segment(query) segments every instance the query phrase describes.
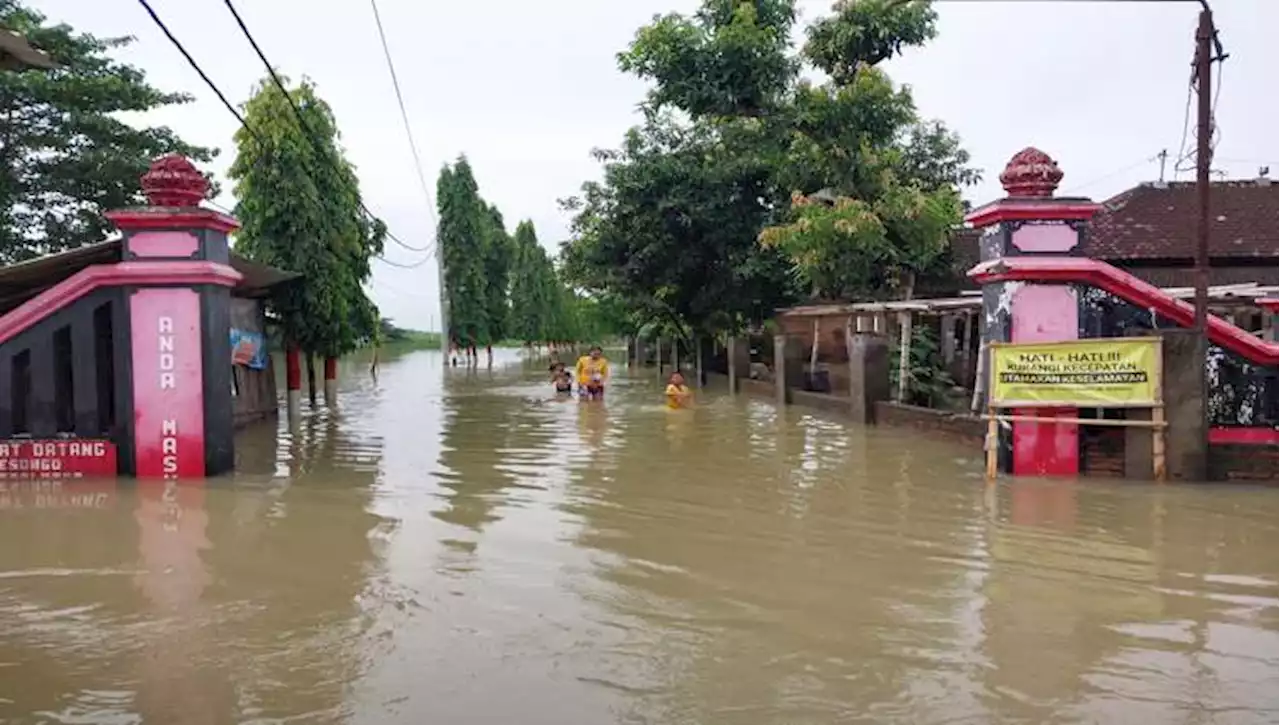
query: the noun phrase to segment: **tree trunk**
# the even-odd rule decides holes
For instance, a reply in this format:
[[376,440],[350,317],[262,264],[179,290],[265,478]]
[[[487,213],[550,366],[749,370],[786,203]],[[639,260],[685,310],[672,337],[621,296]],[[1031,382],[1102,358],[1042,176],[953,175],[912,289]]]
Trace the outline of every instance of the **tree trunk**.
[[309,352],[305,353],[308,384],[309,400],[312,406],[315,406],[317,402],[317,386],[314,355]]

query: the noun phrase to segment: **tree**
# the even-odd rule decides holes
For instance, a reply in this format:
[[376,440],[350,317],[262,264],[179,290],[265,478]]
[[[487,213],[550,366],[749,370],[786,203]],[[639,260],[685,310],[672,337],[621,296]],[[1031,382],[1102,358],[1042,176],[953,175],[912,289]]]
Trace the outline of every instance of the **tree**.
[[236,213],[242,225],[236,239],[236,250],[257,261],[302,273],[301,284],[289,286],[269,303],[281,324],[286,345],[331,358],[345,354],[376,334],[379,318],[376,308],[362,290],[371,273],[370,258],[382,253],[386,230],[381,222],[368,218],[361,207],[358,179],[339,147],[336,121],[328,104],[316,95],[314,84],[306,80],[288,91],[306,123],[299,124],[283,92],[269,79],[260,82],[243,108],[248,127],[236,131],[237,156],[229,171],[237,200]]
[[497,343],[508,336],[510,325],[510,309],[509,298],[510,276],[514,253],[514,242],[506,231],[502,215],[496,207],[488,206],[485,210],[487,217],[484,237],[483,266],[485,286],[486,335],[485,344]]
[[[652,321],[685,334],[729,330],[769,317],[775,308],[807,294],[873,296],[910,295],[917,275],[941,263],[948,230],[959,218],[957,186],[977,178],[957,140],[941,123],[920,121],[909,91],[896,87],[877,64],[934,36],[934,14],[928,3],[845,0],[836,4],[834,15],[811,24],[805,47],[793,50],[788,39],[795,16],[793,0],[706,0],[692,17],[668,15],[641,29],[619,60],[620,67],[653,82],[643,126],[630,130],[620,149],[597,153],[605,168],[602,182],[585,184],[580,195],[564,203],[576,213],[572,239],[562,252],[565,272],[582,289],[615,294]],[[798,78],[805,61],[829,77],[820,84]]]
[[550,341],[553,326],[552,315],[560,299],[557,293],[554,271],[545,251],[539,243],[532,221],[524,220],[517,225],[514,237],[514,263],[510,297],[512,326],[510,334],[529,345]]
[[141,70],[114,60],[108,54],[133,42],[131,37],[101,38],[74,31],[68,24],[47,25],[45,16],[13,0],[0,0],[0,26],[22,34],[59,64],[59,69],[0,72],[0,261],[11,262],[101,241],[111,228],[102,215],[103,210],[143,204],[139,180],[153,158],[175,151],[202,163],[211,160],[217,151],[187,144],[166,127],[137,128],[120,120],[115,113],[147,111],[193,100],[188,94],[163,92],[147,83]]
[[486,300],[487,287],[485,272],[487,238],[492,236],[494,217],[478,195],[478,188],[468,161],[461,155],[452,168],[445,166],[441,171],[437,184],[437,199],[439,214],[437,241],[441,251],[449,316],[448,338],[453,345],[467,348],[489,344],[492,338],[489,323],[490,309]]

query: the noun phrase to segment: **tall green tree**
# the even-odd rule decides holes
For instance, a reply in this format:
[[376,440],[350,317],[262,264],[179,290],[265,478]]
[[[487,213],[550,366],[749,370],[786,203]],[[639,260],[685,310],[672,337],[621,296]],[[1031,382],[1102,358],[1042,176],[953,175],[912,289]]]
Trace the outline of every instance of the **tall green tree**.
[[297,121],[285,95],[268,79],[259,83],[243,110],[249,128],[236,131],[237,156],[229,172],[237,199],[236,212],[242,226],[236,238],[236,250],[252,259],[303,274],[302,283],[289,287],[271,303],[282,325],[284,340],[310,353],[336,358],[375,336],[380,316],[362,289],[371,274],[371,258],[382,253],[387,229],[380,221],[368,219],[361,207],[357,174],[341,152],[336,121],[330,107],[316,93],[314,84],[305,80],[288,91],[305,120],[305,127]]
[[146,203],[138,184],[151,159],[175,151],[202,163],[211,160],[217,151],[185,143],[166,127],[135,127],[117,118],[119,112],[141,112],[192,101],[188,94],[164,92],[147,83],[143,71],[112,59],[111,53],[134,42],[131,37],[101,38],[78,32],[66,24],[49,25],[45,16],[15,0],[0,0],[0,26],[21,33],[60,65],[54,70],[0,71],[0,262],[12,262],[102,240],[110,228],[101,211]]
[[514,255],[514,242],[506,230],[502,214],[495,206],[490,205],[485,208],[487,217],[485,228],[483,263],[485,287],[485,302],[487,338],[485,344],[497,342],[508,336],[510,328],[510,311],[509,296],[510,278]]
[[532,221],[524,220],[518,224],[514,237],[515,249],[510,301],[511,306],[512,336],[530,345],[560,340],[565,330],[562,308],[564,299],[561,286],[550,258],[539,242]]
[[472,170],[465,156],[460,156],[452,168],[447,165],[442,169],[437,183],[438,223],[437,241],[441,251],[449,316],[448,338],[453,344],[463,347],[489,344],[492,339],[489,322],[490,310],[486,298],[488,288],[485,277],[486,251],[494,224],[492,213],[480,198]]

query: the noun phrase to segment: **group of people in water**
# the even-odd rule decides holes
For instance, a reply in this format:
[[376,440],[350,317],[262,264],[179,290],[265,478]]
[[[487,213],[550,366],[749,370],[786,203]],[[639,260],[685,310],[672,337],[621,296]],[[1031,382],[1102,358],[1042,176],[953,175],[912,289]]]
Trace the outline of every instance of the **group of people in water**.
[[[586,355],[579,357],[572,373],[568,370],[563,362],[553,361],[550,367],[551,382],[558,395],[572,396],[576,382],[579,397],[583,400],[603,400],[606,386],[610,376],[610,365],[599,346],[593,346]],[[680,371],[672,371],[665,390],[666,405],[670,408],[680,408],[689,407],[692,403],[693,395]]]

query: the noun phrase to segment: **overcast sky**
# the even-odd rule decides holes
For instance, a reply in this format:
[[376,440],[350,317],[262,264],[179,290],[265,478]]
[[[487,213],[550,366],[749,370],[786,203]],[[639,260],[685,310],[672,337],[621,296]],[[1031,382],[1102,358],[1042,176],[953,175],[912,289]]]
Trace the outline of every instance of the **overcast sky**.
[[[1034,144],[1058,160],[1066,175],[1060,190],[1101,199],[1160,174],[1156,154],[1167,148],[1170,179],[1183,134],[1197,5],[1192,3],[1019,2],[941,2],[938,40],[887,65],[895,81],[911,85],[922,116],[940,118],[959,133],[987,179],[965,195],[978,204],[1002,195],[996,177],[1014,151]],[[441,163],[467,153],[484,196],[502,209],[509,227],[528,217],[549,249],[566,236],[568,221],[555,202],[599,174],[589,149],[614,145],[637,119],[635,109],[645,85],[617,71],[614,56],[655,13],[693,10],[697,0],[503,0],[451,3],[380,0],[380,8],[431,190]],[[408,244],[425,247],[433,237],[434,213],[418,184],[368,2],[319,2],[299,0],[239,0],[236,6],[273,64],[289,76],[309,75],[335,110],[348,157],[357,165],[365,201]],[[1227,52],[1217,116],[1221,134],[1214,166],[1233,178],[1254,177],[1261,165],[1280,175],[1280,78],[1277,43],[1278,0],[1215,0],[1216,17]],[[188,141],[223,149],[214,171],[222,172],[231,161],[236,123],[133,0],[35,0],[34,5],[55,20],[98,35],[135,35],[139,42],[118,54],[161,88],[194,93],[195,103],[147,115],[146,122],[169,125]],[[219,0],[152,0],[153,7],[233,102],[242,102],[265,70]],[[435,261],[407,271],[376,262],[371,292],[385,315],[408,327],[429,328],[439,324]],[[827,13],[829,2],[802,0],[802,23]],[[389,245],[388,258],[411,265],[423,255]],[[228,184],[219,204],[234,205]]]

